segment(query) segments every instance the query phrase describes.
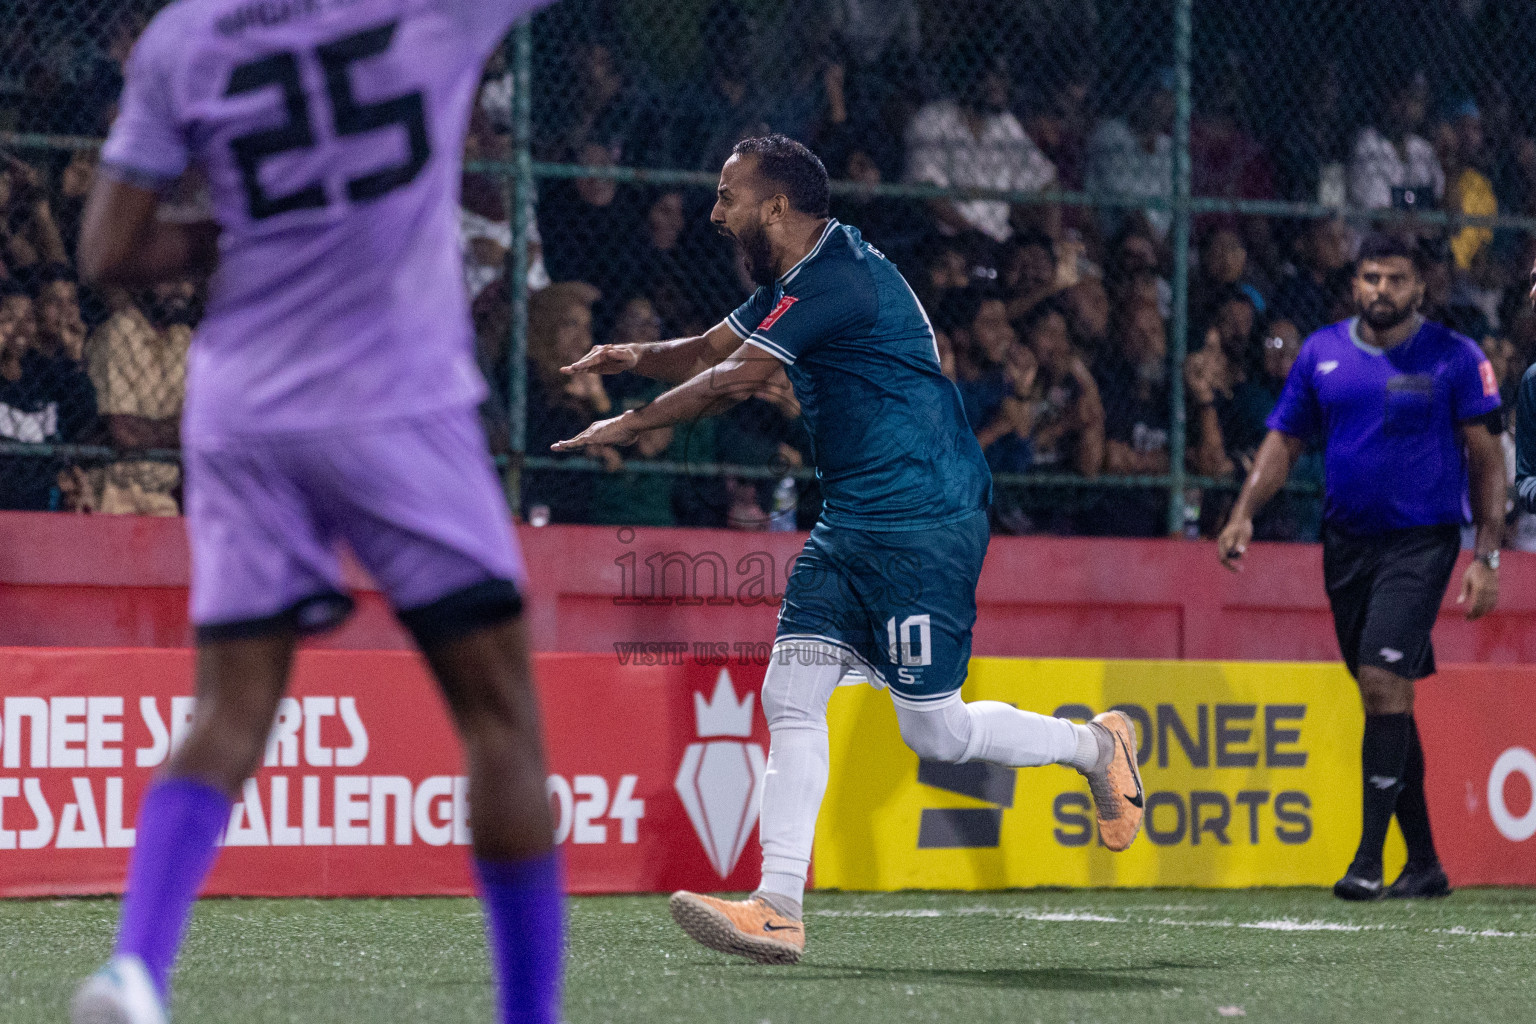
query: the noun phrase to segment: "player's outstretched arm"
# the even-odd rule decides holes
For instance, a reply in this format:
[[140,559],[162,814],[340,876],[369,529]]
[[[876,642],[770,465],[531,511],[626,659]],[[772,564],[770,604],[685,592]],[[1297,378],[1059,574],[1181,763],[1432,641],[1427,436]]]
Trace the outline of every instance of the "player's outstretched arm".
[[575,363],[561,369],[567,374],[590,372],[608,375],[631,371],[650,378],[670,383],[681,383],[689,380],[730,357],[741,346],[741,339],[723,322],[701,336],[643,344],[600,345],[593,348]]
[[108,172],[98,176],[86,206],[79,245],[79,266],[82,277],[91,284],[140,287],[211,270],[217,260],[218,229],[211,223],[174,223],[159,219],[160,197],[159,192],[115,179]]
[[623,446],[631,444],[644,432],[717,414],[758,392],[779,373],[781,362],[763,350],[739,342],[737,348],[728,358],[662,395],[648,405],[593,424],[575,438],[555,443],[551,448],[556,452],[575,451],[603,445]]
[[1305,447],[1304,440],[1272,429],[1261,445],[1255,459],[1253,468],[1245,481],[1227,524],[1218,538],[1218,554],[1224,566],[1235,571],[1240,568],[1235,561],[1242,557],[1253,536],[1252,518],[1282,487]]

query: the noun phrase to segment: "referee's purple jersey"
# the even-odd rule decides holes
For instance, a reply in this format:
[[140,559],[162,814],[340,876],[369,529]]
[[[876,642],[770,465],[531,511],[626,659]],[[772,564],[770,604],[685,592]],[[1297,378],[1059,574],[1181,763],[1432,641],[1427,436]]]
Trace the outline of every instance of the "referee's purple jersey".
[[1281,396],[1267,423],[1271,429],[1306,440],[1321,436],[1325,447],[1325,520],[1348,534],[1366,535],[1419,526],[1466,523],[1470,518],[1466,460],[1457,426],[1500,408],[1499,388],[1492,366],[1472,340],[1429,321],[1409,340],[1383,353],[1362,342],[1354,319],[1323,328],[1308,338],[1295,362]]
[[148,185],[170,183],[194,165],[206,175],[221,236],[219,268],[190,357],[184,427],[193,443],[233,434],[325,428],[467,406],[483,399],[460,256],[458,209],[464,142],[484,63],[516,18],[548,0],[181,0],[159,13],[138,42],[129,61],[121,109],[102,156],[109,173]]

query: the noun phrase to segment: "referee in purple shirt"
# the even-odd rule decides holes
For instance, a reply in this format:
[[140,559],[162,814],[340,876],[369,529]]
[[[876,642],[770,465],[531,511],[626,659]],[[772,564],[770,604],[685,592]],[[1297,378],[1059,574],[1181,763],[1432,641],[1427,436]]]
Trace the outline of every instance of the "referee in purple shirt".
[[[1325,466],[1324,578],[1343,659],[1360,689],[1366,718],[1362,746],[1363,823],[1359,848],[1333,893],[1346,900],[1440,896],[1451,891],[1434,848],[1424,789],[1424,756],[1413,718],[1414,682],[1436,671],[1430,634],[1459,553],[1461,527],[1470,519],[1476,524],[1476,555],[1463,577],[1459,601],[1473,620],[1493,610],[1498,600],[1498,550],[1502,537],[1505,491],[1499,391],[1493,369],[1474,342],[1420,316],[1425,288],[1416,247],[1389,235],[1372,235],[1362,245],[1352,286],[1359,316],[1316,332],[1306,341],[1268,422],[1269,432],[1217,544],[1223,564],[1234,570],[1253,536],[1252,516],[1280,489],[1311,438],[1323,439]],[[1382,849],[1394,811],[1408,846],[1408,863],[1391,887],[1383,887]]]

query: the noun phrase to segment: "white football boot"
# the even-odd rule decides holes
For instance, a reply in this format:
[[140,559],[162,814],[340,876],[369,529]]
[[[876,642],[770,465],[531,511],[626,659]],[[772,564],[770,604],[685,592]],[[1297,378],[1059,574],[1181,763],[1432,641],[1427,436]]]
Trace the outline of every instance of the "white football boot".
[[168,1018],[157,991],[142,961],[136,956],[116,955],[101,969],[80,985],[71,1003],[71,1024],[168,1024]]

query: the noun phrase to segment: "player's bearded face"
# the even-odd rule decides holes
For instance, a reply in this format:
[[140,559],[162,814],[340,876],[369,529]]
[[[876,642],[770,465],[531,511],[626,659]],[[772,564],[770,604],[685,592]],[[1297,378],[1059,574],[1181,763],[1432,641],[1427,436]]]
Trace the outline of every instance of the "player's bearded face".
[[761,286],[772,286],[776,278],[776,269],[766,232],[761,225],[755,225],[739,239],[743,252],[749,275],[755,283]]
[[770,243],[762,223],[755,220],[730,233],[741,250],[749,276],[758,285],[768,287],[773,285],[777,276]]

